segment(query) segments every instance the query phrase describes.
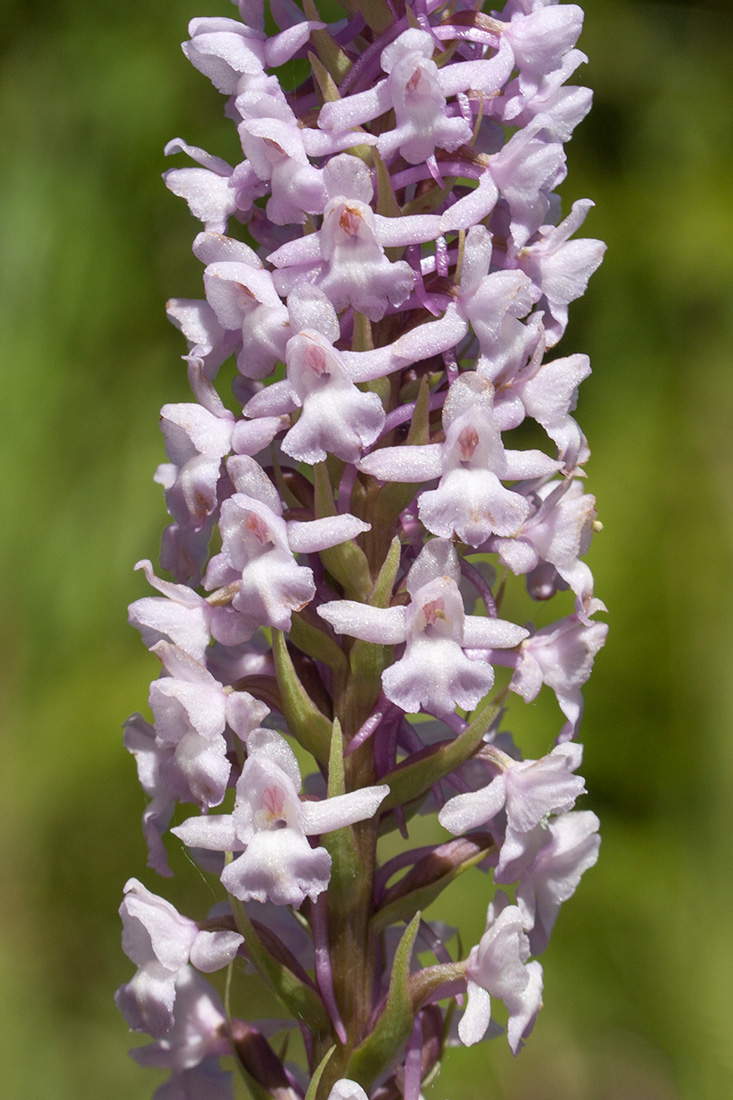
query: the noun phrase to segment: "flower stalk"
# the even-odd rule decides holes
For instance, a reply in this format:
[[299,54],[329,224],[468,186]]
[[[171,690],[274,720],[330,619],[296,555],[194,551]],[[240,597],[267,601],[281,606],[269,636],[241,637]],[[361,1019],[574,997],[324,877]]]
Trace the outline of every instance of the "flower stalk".
[[[236,166],[176,137],[165,150],[194,162],[165,172],[166,184],[203,224],[192,249],[203,266],[204,298],[168,302],[169,317],[183,333],[192,402],[163,406],[161,422],[168,460],[156,472],[170,515],[159,560],[172,581],[139,562],[156,594],[133,602],[129,618],[162,666],[148,697],[153,722],[134,714],[124,737],[149,800],[143,819],[151,870],[170,876],[167,847],[182,843],[212,884],[218,904],[193,920],[131,878],[122,904],[123,948],[138,970],[116,995],[129,1026],[153,1037],[134,1057],[172,1072],[156,1100],[232,1100],[235,1074],[257,1100],[418,1100],[451,1044],[472,1045],[497,1032],[497,1010],[514,1054],[529,1035],[542,1003],[542,954],[559,911],[599,852],[596,816],[574,808],[580,795],[582,689],[606,635],[585,554],[597,525],[594,498],[583,489],[589,446],[573,414],[579,386],[591,370],[584,354],[555,355],[573,302],[603,258],[602,242],[574,237],[593,203],[581,199],[563,219],[558,188],[566,175],[564,144],[591,104],[587,89],[567,83],[586,57],[576,47],[583,11],[551,0],[508,0],[501,12],[435,0],[345,2],[341,14],[315,0],[238,0],[239,17],[194,18],[183,53],[223,94],[243,152]],[[543,688],[552,690],[564,719],[546,756],[528,760],[504,725],[512,696],[532,702]],[[481,941],[464,954],[438,908],[446,886],[470,873],[488,916]],[[237,978],[253,968],[283,1014],[265,1021],[238,1016]],[[503,596],[513,582],[536,600],[540,626],[502,617]],[[409,836],[416,815],[433,816],[436,842],[415,849]],[[226,970],[226,1006],[201,974]],[[288,1034],[300,1030],[305,1058],[288,1059]],[[306,60],[310,74],[296,87],[291,63]]]

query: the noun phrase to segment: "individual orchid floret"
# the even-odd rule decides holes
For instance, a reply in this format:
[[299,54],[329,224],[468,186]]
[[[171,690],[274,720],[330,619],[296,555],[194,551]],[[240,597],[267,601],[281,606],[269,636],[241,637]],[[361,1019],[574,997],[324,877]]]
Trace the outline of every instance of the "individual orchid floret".
[[371,445],[381,432],[386,418],[382,404],[377,394],[360,391],[350,379],[338,352],[322,335],[312,329],[297,333],[287,344],[286,357],[288,376],[297,404],[302,410],[300,417],[287,434],[282,444],[283,451],[297,460],[312,464],[325,460],[328,452],[347,462],[356,462],[365,447]]
[[151,649],[162,661],[167,674],[152,683],[149,700],[155,723],[156,738],[160,743],[172,746],[175,752],[165,768],[164,780],[184,798],[189,789],[203,810],[219,804],[224,796],[231,768],[224,735],[227,725],[243,740],[266,716],[269,708],[246,692],[225,691],[211,673],[188,654],[169,643],[160,641]]
[[236,492],[221,508],[222,551],[211,559],[204,581],[206,589],[235,586],[232,605],[241,617],[243,639],[250,637],[262,626],[273,626],[281,630],[290,630],[292,612],[301,610],[316,595],[312,572],[308,567],[298,565],[289,544],[286,522],[275,511],[259,500]]
[[265,79],[264,67],[281,65],[290,60],[307,41],[313,28],[323,26],[317,22],[304,21],[288,28],[278,35],[268,38],[263,30],[252,28],[229,17],[193,18],[188,28],[191,39],[183,44],[183,52],[192,64],[212,81],[216,88],[225,95],[237,94]]
[[436,147],[452,152],[462,144],[470,141],[472,130],[470,121],[460,115],[450,117],[446,112],[446,98],[440,83],[440,71],[432,59],[434,40],[427,32],[410,28],[382,51],[381,66],[389,74],[387,82],[392,106],[395,112],[396,125],[394,130],[381,132],[377,147],[382,157],[388,158],[397,150],[411,164],[421,163],[434,155]]
[[259,180],[269,182],[271,194],[266,207],[267,217],[277,225],[305,222],[306,213],[321,214],[327,200],[322,170],[311,164],[306,151],[302,130],[298,127],[296,117],[284,97],[262,92],[256,95],[239,96],[235,104],[244,117],[238,128],[247,162]]
[[569,586],[576,596],[576,613],[583,622],[589,623],[592,611],[604,609],[601,603],[593,599],[593,576],[587,564],[579,559],[588,551],[597,520],[594,496],[583,492],[582,482],[577,480],[558,483],[551,481],[535,491],[539,503],[537,509],[512,538],[495,537],[488,541],[486,548],[495,550],[499,555],[500,561],[516,574],[527,574],[530,593],[537,599],[549,599],[558,589]]
[[467,232],[457,303],[458,311],[472,327],[478,339],[481,353],[480,370],[492,380],[500,376],[510,362],[525,360],[530,348],[538,339],[533,326],[521,321],[530,311],[540,296],[540,292],[525,273],[518,270],[500,270],[489,273],[492,251],[491,235],[483,225],[474,225]]
[[501,195],[508,204],[511,218],[510,229],[512,240],[516,248],[521,248],[539,228],[550,207],[549,195],[565,178],[565,156],[562,145],[548,136],[548,127],[543,116],[539,115],[526,126],[516,132],[501,150],[490,158],[490,171]]
[[174,298],[167,301],[166,310],[169,320],[185,335],[189,348],[189,357],[201,363],[207,376],[213,379],[222,363],[237,349],[241,337],[238,331],[225,329],[219,324],[214,311],[207,301],[200,299],[182,299]]
[[[576,472],[578,467],[586,462],[590,454],[585,437],[576,421],[570,414],[576,407],[578,386],[590,373],[590,364],[587,355],[577,354],[546,363],[542,362],[542,346],[538,346],[537,352],[525,370],[502,383],[495,379],[497,419],[503,431],[515,428],[528,414],[539,423],[557,446],[559,456],[563,463],[564,472],[569,476]],[[483,373],[484,367],[483,361],[479,359],[478,370]]]
[[226,889],[237,898],[298,907],[307,896],[313,901],[328,887],[332,859],[324,847],[311,847],[306,837],[332,831],[372,817],[389,790],[387,786],[372,786],[317,802],[300,802],[301,775],[295,756],[283,738],[271,730],[258,730],[248,739],[248,756],[238,783],[233,814],[190,819],[172,831],[189,846],[219,851],[242,852],[222,871],[221,880]]
[[161,429],[165,438],[166,451],[171,462],[158,468],[155,479],[165,487],[167,509],[178,523],[199,531],[218,505],[217,490],[222,459],[231,449],[231,439],[235,421],[233,414],[223,408],[217,415],[197,404],[183,403],[174,405],[165,405],[161,411]]
[[446,435],[441,454],[441,479],[438,488],[421,494],[418,507],[420,518],[428,529],[444,538],[454,533],[474,548],[484,542],[492,531],[499,535],[509,535],[517,531],[532,511],[526,497],[501,485],[502,480],[517,480],[545,476],[557,469],[557,463],[539,450],[518,451],[505,449],[493,418],[493,389],[479,374],[465,374],[451,386],[444,408],[443,422]]
[[574,811],[562,815],[550,822],[545,841],[539,849],[530,864],[522,869],[516,894],[524,925],[528,931],[532,953],[536,955],[545,951],[561,905],[573,895],[584,872],[596,863],[600,846],[599,821],[596,815],[590,811]]
[[[377,440],[385,421],[385,412],[377,394],[360,391],[352,380],[349,361],[332,345],[340,338],[340,326],[334,309],[324,292],[307,284],[295,289],[288,299],[292,335],[286,347],[287,379],[263,390],[248,402],[244,409],[245,415],[260,415],[263,410],[280,412],[301,409],[300,416],[282,440],[282,450],[294,459],[312,464],[325,460],[328,452],[348,462],[356,462],[363,449]],[[378,351],[346,354],[350,361],[358,360],[364,372],[364,360],[373,361],[377,372],[384,372],[395,365]]]
[[[267,292],[267,273],[262,271],[262,262],[254,251],[244,243],[216,232],[204,232],[196,236],[193,246],[194,255],[206,266],[225,265],[223,276],[241,273],[242,267],[251,270],[242,276],[246,282],[238,297],[236,287],[221,290],[213,275],[211,291],[217,308],[205,300],[171,299],[167,305],[168,316],[183,333],[189,344],[188,360],[194,363],[201,361],[206,375],[210,380],[215,377],[219,367],[230,354],[241,351],[243,337],[254,342],[256,363],[267,351],[271,353],[272,333],[271,314],[265,309],[255,314],[258,305],[273,308],[276,304]],[[265,373],[274,366],[274,358]],[[246,291],[250,281],[253,287]],[[262,301],[255,298],[258,292]]]
[[[164,781],[163,776],[168,769],[174,753],[174,746],[157,743],[154,727],[136,712],[124,723],[124,746],[135,758],[138,777],[143,790],[150,800],[142,815],[142,828],[148,851],[148,866],[167,878],[172,875],[162,837],[168,827],[177,803],[177,793]],[[187,791],[181,801],[196,802],[193,792]]]
[[[587,114],[592,104],[592,92],[587,88],[579,86],[564,86],[567,80],[583,62],[587,62],[588,58],[581,50],[573,49],[566,54],[560,67],[542,79],[536,93],[523,93],[520,89],[518,80],[512,81],[506,88],[499,115],[506,124],[524,126],[540,113],[544,116],[547,130],[557,141],[568,141],[577,125]],[[495,101],[493,109],[498,107]]]
[[439,813],[439,822],[455,835],[478,828],[492,821],[503,808],[506,815],[506,832],[501,848],[497,872],[501,874],[505,866],[520,857],[532,844],[528,834],[553,814],[564,813],[572,809],[577,798],[585,792],[584,780],[573,773],[582,760],[582,746],[575,744],[563,744],[555,747],[550,754],[538,760],[516,761],[493,747],[490,751],[492,761],[500,772],[486,787],[476,791],[459,794],[449,800]]
[[268,259],[279,269],[274,276],[275,285],[281,294],[288,295],[298,282],[307,279],[319,286],[339,313],[349,305],[374,321],[381,320],[389,305],[399,307],[409,296],[414,286],[414,275],[407,261],[390,262],[383,250],[387,247],[414,244],[436,239],[441,231],[441,218],[433,215],[417,215],[389,218],[374,213],[370,205],[373,195],[373,186],[369,171],[363,161],[349,154],[340,154],[329,161],[324,170],[324,179],[329,200],[324,210],[322,226],[319,231],[288,243],[269,255]]
[[143,569],[148,583],[162,593],[162,597],[144,597],[133,602],[128,609],[130,623],[139,630],[146,646],[151,649],[157,642],[164,640],[172,643],[188,654],[197,662],[203,663],[206,649],[211,639],[209,623],[212,609],[206,600],[186,585],[172,583],[158,578],[153,571],[152,564],[148,559],[135,564],[135,569]]
[[244,938],[237,933],[228,931],[211,932],[200,930],[195,922],[180,915],[170,903],[150,892],[137,879],[130,879],[124,887],[125,897],[120,908],[123,925],[123,950],[139,969],[132,980],[117,991],[116,1002],[133,1030],[143,1031],[159,1039],[170,1030],[174,1021],[173,1011],[178,973],[190,960],[197,968],[208,972],[220,969],[231,962]]
[[395,111],[396,125],[392,131],[384,131],[379,135],[378,150],[383,157],[390,158],[397,149],[408,163],[418,164],[433,156],[436,148],[442,148],[452,152],[462,144],[470,141],[472,130],[470,122],[460,115],[451,116],[446,113],[446,97],[441,86],[439,69],[433,60],[434,39],[427,32],[413,28],[404,32],[382,52],[381,61],[383,70],[389,74],[384,92],[374,89],[376,100],[383,101],[389,98],[389,104]]
[[206,297],[223,329],[241,332],[241,341],[237,356],[238,370],[247,378],[260,379],[272,372],[277,361],[283,358],[286,344],[289,334],[287,310],[274,287],[271,273],[259,266],[255,267],[245,263],[224,261],[210,264],[204,274]]
[[404,655],[382,674],[382,683],[385,696],[407,713],[416,713],[422,708],[439,716],[451,711],[458,705],[467,710],[474,709],[490,689],[494,680],[493,668],[488,662],[470,659],[465,650],[514,647],[528,634],[524,629],[504,620],[466,615],[458,585],[460,570],[456,553],[450,542],[435,538],[422,551],[407,576],[406,585],[411,601],[407,607],[399,606],[381,609],[347,600],[329,602],[320,606],[317,611],[339,633],[346,633],[366,641],[388,645],[406,642]]
[[525,15],[516,14],[511,21],[502,25],[503,36],[510,43],[519,75],[518,79],[521,91],[528,95],[535,93],[546,77],[561,68],[566,54],[575,46],[583,25],[583,11],[579,6],[571,4],[556,5],[538,5],[535,10]]
[[537,962],[528,962],[531,947],[523,925],[522,914],[518,907],[510,904],[505,894],[500,890],[488,909],[486,929],[478,945],[471,950],[467,960],[468,1005],[459,1023],[459,1037],[466,1046],[472,1045],[482,1039],[491,1021],[491,996],[503,1001],[509,1013],[507,1036],[513,1054],[518,1052],[523,1038],[531,1031],[542,1003],[542,966]]
[[191,966],[184,966],[178,971],[175,981],[175,1021],[171,1029],[156,1042],[133,1049],[130,1053],[140,1066],[172,1070],[172,1076],[154,1094],[153,1100],[189,1100],[194,1097],[210,1100],[233,1100],[232,1074],[220,1070],[219,1058],[231,1055],[227,1021],[222,1003],[213,988]]
[[476,548],[494,533],[510,536],[518,531],[533,510],[526,497],[502,485],[500,481],[541,477],[556,471],[558,464],[542,452],[535,450],[521,451],[505,449],[493,421],[493,386],[478,373],[466,373],[453,382],[445,403],[443,421],[446,433],[445,443],[379,449],[362,460],[358,468],[382,480],[407,481],[428,481],[440,476],[439,488],[421,493],[418,504],[419,518],[427,529],[444,539],[455,534],[463,541]]
[[323,105],[319,117],[319,126],[332,131],[347,129],[369,122],[393,108],[397,126],[380,135],[378,150],[386,157],[398,150],[409,163],[417,164],[433,155],[436,147],[452,151],[471,138],[472,128],[463,118],[447,115],[446,98],[473,90],[487,97],[495,95],[512,72],[513,54],[508,42],[504,41],[494,57],[438,67],[432,59],[435,39],[426,31],[412,28],[405,31],[383,50],[381,57],[382,69],[390,75],[369,89]]
[[605,643],[608,631],[608,624],[592,621],[584,623],[574,614],[534,633],[521,644],[519,663],[509,686],[528,703],[537,697],[542,683],[546,683],[555,693],[559,705],[567,720],[557,739],[565,742],[576,735],[583,711],[582,687],[590,676],[595,656]]
[[234,456],[226,465],[237,492],[222,504],[220,527],[222,538],[222,551],[211,559],[204,581],[206,589],[233,586],[232,606],[239,614],[242,640],[250,639],[260,626],[273,626],[280,630],[290,631],[292,612],[301,610],[316,594],[311,568],[296,564],[294,553],[310,553],[326,549],[353,538],[369,529],[369,525],[349,514],[345,514],[312,521],[284,521],[279,496],[271,481],[254,460],[246,456]]
[[545,325],[547,346],[552,347],[561,339],[567,325],[569,303],[582,296],[592,275],[601,264],[607,246],[602,241],[592,239],[568,240],[580,226],[594,202],[586,199],[575,202],[569,215],[557,226],[541,227],[539,240],[530,242],[517,251],[512,263],[525,271],[542,293],[537,308],[546,310]]
[[244,162],[233,169],[227,162],[177,138],[166,145],[164,152],[166,156],[183,151],[200,166],[169,169],[162,175],[167,187],[176,195],[185,199],[192,214],[203,222],[206,230],[225,234],[229,217],[233,214],[246,215],[251,209],[255,200],[266,193],[266,185],[257,175],[250,164]]

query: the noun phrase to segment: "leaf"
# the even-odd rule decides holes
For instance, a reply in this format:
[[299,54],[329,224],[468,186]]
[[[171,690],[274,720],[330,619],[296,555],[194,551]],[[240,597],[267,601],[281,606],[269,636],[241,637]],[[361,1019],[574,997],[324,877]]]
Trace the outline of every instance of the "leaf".
[[[311,36],[320,59],[334,81],[338,83],[344,79],[353,64],[346,54],[326,28],[319,30],[311,30]],[[322,21],[313,0],[304,0],[303,9],[307,19],[313,21]]]
[[290,1014],[298,1020],[302,1020],[315,1035],[324,1036],[330,1034],[330,1022],[325,1008],[317,992],[301,980],[268,952],[251,922],[241,901],[230,895],[232,909],[238,929],[245,939],[245,949],[253,965]]
[[[364,552],[355,541],[351,540],[318,552],[325,567],[344,589],[345,596],[363,602],[371,589],[372,583],[368,560]],[[331,486],[325,463],[319,463],[314,466],[315,506],[317,519],[337,515]]]
[[[353,827],[349,825],[329,832],[321,837],[321,843],[332,857],[332,868],[328,891],[329,901],[332,910],[343,910],[345,901],[353,897],[355,885],[362,872],[362,863]],[[346,793],[345,771],[343,752],[343,737],[339,719],[334,718],[329,763],[327,791],[328,798]]]
[[420,922],[420,913],[416,913],[403,934],[395,954],[389,989],[384,1007],[373,1030],[354,1052],[348,1063],[348,1075],[368,1089],[377,1076],[391,1063],[409,1037],[413,1027],[414,1018],[410,985],[410,969],[411,957]]
[[319,1084],[325,1069],[336,1048],[334,1044],[327,1052],[316,1069],[312,1077],[305,1095],[304,1100],[315,1100]]
[[406,442],[410,445],[424,445],[430,442],[429,416],[430,412],[430,397],[429,386],[427,377],[423,377],[420,387],[409,429]]
[[391,544],[369,597],[369,604],[375,607],[385,608],[389,606],[401,558],[401,545],[399,537],[395,536]]
[[320,762],[324,764],[328,761],[331,737],[331,722],[316,706],[306,691],[297,675],[282,632],[272,629],[272,648],[282,704],[282,711],[288,723],[289,728],[300,744]]
[[390,925],[408,919],[418,909],[423,912],[442,891],[461,874],[483,860],[495,842],[490,834],[476,834],[469,837],[458,838],[438,847],[422,859],[392,888],[386,892],[384,901],[371,918],[370,927],[374,934],[378,934]]
[[395,17],[386,0],[342,0],[340,6],[346,10],[351,16],[361,14],[367,24],[377,35],[381,35],[393,25]]
[[333,102],[340,100],[340,95],[334,79],[328,69],[316,55],[309,51],[308,58],[315,80],[321,93],[322,99],[324,103]]
[[383,671],[393,663],[393,647],[356,639],[350,654],[350,664],[351,674],[349,682],[349,701],[352,715],[360,716],[358,726],[372,712],[381,692],[381,679]]
[[292,615],[290,636],[294,644],[304,653],[311,657],[328,665],[337,672],[346,673],[347,663],[345,655],[338,643],[321,628],[323,620],[316,618],[309,605],[300,612]]
[[292,1094],[282,1062],[265,1037],[258,1029],[241,1019],[231,1021],[230,1034],[237,1062],[247,1085],[255,1100],[290,1100]]
[[[386,217],[397,218],[402,217],[402,210],[396,198],[392,181],[390,174],[376,148],[372,152],[376,172],[377,194],[376,212]],[[394,262],[402,258],[405,250],[404,246],[385,249],[389,259]]]
[[329,761],[327,792],[327,797],[333,797],[344,794],[346,790],[345,783],[345,774],[343,754],[343,736],[339,720],[336,716],[333,723]]

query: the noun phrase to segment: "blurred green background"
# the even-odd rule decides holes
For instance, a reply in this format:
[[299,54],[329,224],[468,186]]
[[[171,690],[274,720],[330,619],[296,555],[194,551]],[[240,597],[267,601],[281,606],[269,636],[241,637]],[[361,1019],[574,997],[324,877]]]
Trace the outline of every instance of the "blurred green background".
[[[137,6],[104,0],[5,0],[2,6],[0,221],[1,397],[0,468],[3,472],[0,698],[3,839],[0,848],[0,1081],[10,1100],[145,1100],[158,1080],[129,1061],[127,1028],[112,1004],[112,992],[132,971],[119,946],[118,904],[126,877],[137,875],[186,907],[186,882],[165,890],[146,869],[138,818],[145,802],[119,734],[122,719],[145,703],[152,662],[125,620],[127,603],[145,591],[131,564],[156,555],[164,517],[162,494],[150,479],[163,451],[156,424],[161,403],[188,399],[180,337],[164,320],[167,296],[200,296],[200,268],[189,252],[197,224],[160,182],[163,144],[176,134],[224,156],[236,154],[233,127],[222,119],[222,100],[178,50],[190,16],[235,13],[224,1],[157,0]],[[588,473],[604,527],[591,552],[598,592],[608,603],[612,633],[586,691],[586,801],[604,823],[601,857],[561,916],[545,959],[545,1008],[525,1051],[514,1061],[502,1040],[450,1056],[427,1100],[722,1100],[733,1095],[733,983],[731,837],[733,794],[733,559],[732,403],[733,286],[733,17],[728,4],[589,0],[582,46],[592,59],[580,76],[595,89],[595,109],[570,144],[565,202],[588,195],[597,202],[585,232],[609,241],[607,260],[574,310],[564,348],[590,352],[595,373],[582,389],[579,415],[594,450]],[[466,935],[480,934],[486,900],[476,884]]]

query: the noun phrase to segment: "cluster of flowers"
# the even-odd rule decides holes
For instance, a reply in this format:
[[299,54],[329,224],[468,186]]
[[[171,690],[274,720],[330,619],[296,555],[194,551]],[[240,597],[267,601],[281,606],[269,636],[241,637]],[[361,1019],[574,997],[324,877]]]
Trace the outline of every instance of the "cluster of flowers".
[[[280,29],[267,35],[263,0],[239,0],[240,18],[195,18],[183,52],[224,95],[244,153],[236,167],[177,138],[167,149],[195,162],[166,172],[166,183],[204,224],[192,248],[204,267],[205,299],[171,301],[168,311],[187,339],[192,403],[166,405],[161,412],[168,461],[157,472],[173,522],[164,534],[161,563],[176,579],[164,580],[140,562],[157,595],[135,601],[129,616],[163,666],[149,693],[153,723],[135,714],[124,735],[149,801],[143,820],[151,868],[170,875],[164,838],[179,802],[198,809],[170,830],[221,887],[221,901],[207,917],[192,921],[133,878],[121,906],[124,950],[139,969],[116,997],[129,1025],[155,1041],[132,1052],[139,1062],[172,1070],[156,1100],[228,1100],[234,1084],[218,1060],[229,1055],[257,1100],[416,1100],[439,1065],[458,1003],[457,1039],[469,1045],[497,1032],[491,1001],[503,1001],[510,1049],[518,1051],[541,1006],[543,953],[560,907],[598,856],[597,817],[573,808],[580,794],[582,687],[606,635],[585,554],[596,522],[594,500],[582,487],[588,445],[572,413],[590,363],[582,353],[548,359],[603,252],[601,241],[573,238],[592,203],[580,200],[563,220],[556,188],[566,176],[563,144],[590,106],[589,90],[566,83],[580,63],[581,8],[548,0],[509,0],[502,13],[484,13],[468,0],[347,0],[345,18],[327,24],[311,1],[273,0],[267,13]],[[449,883],[474,866],[496,885],[480,943],[458,959],[451,928],[421,916]],[[547,756],[527,760],[501,726],[508,690],[531,702],[545,684],[555,693],[564,721]],[[573,613],[536,630],[499,617],[510,573],[540,602],[569,589]],[[233,982],[243,967],[258,973],[289,1019],[247,1022],[232,1010]],[[436,811],[444,840],[378,859],[379,837],[408,834],[411,817]],[[298,1027],[308,1067],[297,1068],[271,1039]],[[220,366],[236,359],[233,413],[214,386]],[[226,1004],[199,974],[229,967]],[[512,440],[539,442],[546,450],[505,446],[504,434],[525,425]],[[307,56],[310,75],[291,92],[293,71]],[[506,685],[491,696],[498,665]],[[302,761],[314,761],[302,793]]]

